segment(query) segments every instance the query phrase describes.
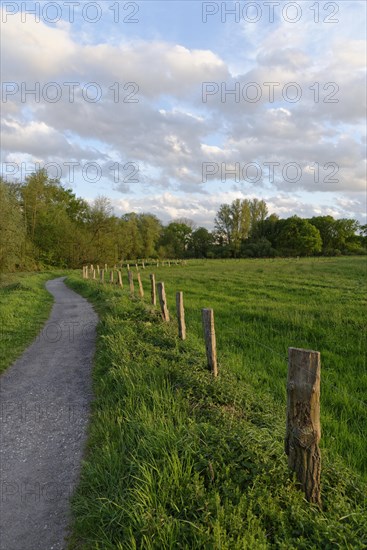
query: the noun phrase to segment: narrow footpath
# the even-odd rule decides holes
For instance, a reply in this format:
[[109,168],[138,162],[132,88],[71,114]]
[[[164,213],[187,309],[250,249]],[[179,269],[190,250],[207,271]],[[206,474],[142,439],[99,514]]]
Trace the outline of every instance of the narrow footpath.
[[92,398],[91,368],[95,350],[96,328],[98,318],[89,302],[65,286],[62,277],[47,282],[46,287],[55,300],[50,317],[34,342],[23,354],[0,378],[0,550],[57,550],[65,548],[70,518],[69,500],[77,483],[87,434],[90,402]]

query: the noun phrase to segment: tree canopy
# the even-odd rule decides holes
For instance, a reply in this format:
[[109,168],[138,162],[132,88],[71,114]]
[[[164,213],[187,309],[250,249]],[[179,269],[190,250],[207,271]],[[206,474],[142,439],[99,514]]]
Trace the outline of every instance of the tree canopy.
[[29,176],[21,183],[8,183],[0,178],[0,198],[1,206],[0,229],[0,267],[2,271],[17,269],[32,269],[48,266],[75,268],[86,262],[95,263],[117,263],[127,259],[148,258],[174,258],[257,257],[359,254],[366,253],[367,237],[367,226],[361,226],[355,219],[335,219],[331,216],[319,216],[305,219],[295,216],[282,220],[274,213],[269,215],[265,201],[260,199],[236,199],[230,204],[221,204],[214,219],[214,229],[211,233],[206,227],[197,227],[193,221],[187,218],[176,219],[165,225],[154,214],[129,212],[117,217],[108,198],[99,195],[91,204],[76,196],[72,190],[64,187],[58,180],[49,178],[46,171],[41,170]]

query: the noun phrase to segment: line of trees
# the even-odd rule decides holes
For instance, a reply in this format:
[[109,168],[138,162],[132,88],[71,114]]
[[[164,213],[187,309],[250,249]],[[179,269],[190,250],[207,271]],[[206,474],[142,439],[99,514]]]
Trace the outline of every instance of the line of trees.
[[335,219],[331,216],[321,216],[305,219],[295,216],[282,220],[275,214],[268,215],[267,204],[261,199],[237,199],[230,204],[221,204],[214,221],[214,229],[211,233],[205,227],[198,227],[190,220],[183,218],[164,225],[155,215],[128,213],[119,217],[114,215],[109,199],[100,196],[91,204],[78,197],[69,189],[65,189],[58,180],[50,179],[43,169],[29,176],[21,183],[8,183],[0,178],[0,269],[4,271],[18,269],[38,269],[47,266],[75,268],[86,262],[97,263],[117,263],[122,260],[138,258],[221,258],[361,254],[366,253],[367,239],[367,226],[362,226],[354,219]]

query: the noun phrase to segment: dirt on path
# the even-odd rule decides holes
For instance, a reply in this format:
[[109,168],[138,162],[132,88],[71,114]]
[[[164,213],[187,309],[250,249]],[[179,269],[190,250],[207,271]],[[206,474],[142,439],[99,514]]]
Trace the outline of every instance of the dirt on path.
[[35,341],[24,353],[0,378],[0,481],[1,485],[0,504],[0,550],[57,550],[66,548],[65,538],[70,520],[69,500],[78,480],[86,436],[89,413],[89,406],[92,396],[91,370],[95,347],[97,316],[92,307],[84,298],[66,287],[61,277],[47,282],[46,289],[56,298],[50,317]]

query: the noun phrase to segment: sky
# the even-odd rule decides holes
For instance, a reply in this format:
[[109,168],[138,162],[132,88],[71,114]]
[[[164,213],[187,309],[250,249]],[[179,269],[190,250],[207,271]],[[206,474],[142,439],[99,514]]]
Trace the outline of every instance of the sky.
[[19,181],[39,167],[45,167],[50,177],[60,177],[62,184],[90,202],[101,195],[109,197],[117,215],[133,211],[153,213],[165,222],[184,217],[210,229],[219,206],[239,198],[264,198],[271,212],[281,217],[326,215],[354,218],[366,224],[366,1],[282,1],[211,2],[171,0],[113,1],[1,2],[1,172],[8,181]]

